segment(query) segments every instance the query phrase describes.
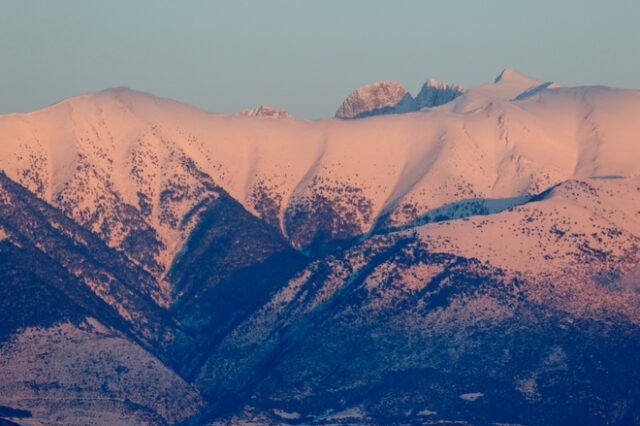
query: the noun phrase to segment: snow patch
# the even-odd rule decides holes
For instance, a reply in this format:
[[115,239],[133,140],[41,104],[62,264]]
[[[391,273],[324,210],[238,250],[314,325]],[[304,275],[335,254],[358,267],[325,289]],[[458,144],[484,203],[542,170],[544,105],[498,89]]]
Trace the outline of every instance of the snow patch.
[[296,412],[289,412],[279,409],[274,409],[273,412],[275,415],[281,418],[288,420],[295,420],[300,418],[301,417],[300,413]]
[[475,401],[480,398],[484,397],[484,394],[479,392],[473,392],[471,393],[466,393],[459,395],[459,398],[464,400],[467,401]]

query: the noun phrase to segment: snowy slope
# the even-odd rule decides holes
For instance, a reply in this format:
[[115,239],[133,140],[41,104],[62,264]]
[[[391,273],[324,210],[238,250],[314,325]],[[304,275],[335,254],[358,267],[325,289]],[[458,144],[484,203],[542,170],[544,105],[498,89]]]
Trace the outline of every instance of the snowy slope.
[[[207,113],[176,102],[121,88],[80,96],[29,114],[11,114],[0,117],[0,166],[11,177],[100,234],[114,247],[142,253],[137,260],[154,273],[161,275],[193,225],[181,219],[206,197],[217,197],[221,189],[278,228],[297,246],[305,246],[321,239],[341,239],[369,231],[374,226],[403,225],[441,206],[471,198],[508,198],[537,193],[568,179],[596,176],[636,176],[640,173],[639,122],[634,119],[640,110],[640,92],[599,87],[562,88],[550,86],[514,102],[517,96],[543,83],[506,69],[495,82],[473,88],[441,107],[419,112],[351,121],[333,120],[265,120],[254,117],[226,116]],[[137,250],[139,240],[147,242]]]
[[585,181],[568,181],[555,188],[544,199],[532,201],[505,211],[487,216],[479,216],[426,225],[419,228],[419,232],[434,250],[445,250],[465,257],[475,257],[506,270],[522,271],[532,274],[550,273],[564,274],[569,271],[562,269],[569,266],[586,269],[592,267],[595,260],[584,262],[590,258],[605,255],[608,262],[615,263],[629,258],[637,250],[640,243],[640,178],[628,179],[592,179]]
[[425,225],[417,228],[417,234],[430,250],[478,259],[486,264],[517,275],[530,283],[525,291],[532,299],[579,317],[607,318],[611,314],[621,315],[640,325],[639,293],[640,253],[640,178],[624,179],[591,179],[584,181],[571,180],[560,184],[544,197],[499,213]]
[[31,413],[32,418],[15,420],[20,424],[49,425],[125,425],[174,424],[194,414],[202,407],[203,403],[196,390],[158,360],[123,336],[111,330],[93,318],[88,318],[79,326],[68,323],[59,324],[48,328],[30,327],[20,331],[0,347],[0,405],[18,407]]

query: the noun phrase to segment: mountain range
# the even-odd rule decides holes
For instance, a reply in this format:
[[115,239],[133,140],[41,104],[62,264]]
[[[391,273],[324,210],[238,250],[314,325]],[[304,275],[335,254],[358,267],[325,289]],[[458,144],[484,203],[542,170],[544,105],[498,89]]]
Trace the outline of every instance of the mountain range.
[[391,80],[374,83],[351,92],[332,119],[302,120],[267,105],[233,115],[215,114],[125,87],[74,97],[32,113],[0,115],[0,423],[25,425],[248,424],[640,424],[640,368],[634,364],[640,344],[640,91],[597,86],[565,87],[506,69],[493,82],[470,88],[428,80],[415,97]]

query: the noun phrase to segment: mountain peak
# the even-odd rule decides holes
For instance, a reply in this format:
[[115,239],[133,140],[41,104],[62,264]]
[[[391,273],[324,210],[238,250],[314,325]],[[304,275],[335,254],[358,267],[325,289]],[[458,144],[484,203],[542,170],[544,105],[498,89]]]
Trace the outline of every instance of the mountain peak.
[[415,98],[415,109],[418,110],[425,108],[435,107],[449,102],[464,93],[464,88],[457,84],[452,84],[440,82],[432,79],[427,79],[423,85],[421,90]]
[[496,78],[494,81],[495,84],[504,83],[521,83],[525,82],[533,84],[538,84],[542,82],[539,80],[524,74],[514,69],[510,68],[505,68]]
[[452,84],[438,81],[438,80],[431,79],[427,79],[424,84],[423,87],[431,87],[437,89],[443,89],[452,88],[459,91],[464,91],[464,90],[463,86],[456,84]]
[[335,118],[347,119],[367,117],[373,115],[396,113],[412,110],[413,98],[400,83],[394,81],[384,80],[365,85],[350,93],[335,114]]
[[134,97],[155,98],[159,98],[152,93],[136,90],[126,86],[119,86],[117,87],[107,88],[102,90],[98,92],[90,93],[87,95],[105,95],[117,97],[121,97],[129,98]]
[[101,91],[101,92],[112,93],[120,93],[133,92],[137,92],[136,90],[132,89],[127,86],[116,86],[118,87],[113,87],[107,88]]
[[291,114],[284,110],[279,110],[272,106],[267,104],[265,104],[258,107],[251,109],[245,109],[236,114],[240,116],[251,117],[269,118],[273,119],[292,118]]

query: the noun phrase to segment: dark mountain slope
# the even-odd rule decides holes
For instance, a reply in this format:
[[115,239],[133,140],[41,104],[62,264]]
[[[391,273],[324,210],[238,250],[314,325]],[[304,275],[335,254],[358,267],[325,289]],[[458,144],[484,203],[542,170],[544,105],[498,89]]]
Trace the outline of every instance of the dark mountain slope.
[[218,198],[209,200],[199,219],[198,223],[172,266],[168,278],[176,292],[176,301],[171,310],[186,331],[197,340],[182,365],[183,374],[187,377],[192,377],[206,360],[210,353],[229,332],[265,303],[281,288],[287,283],[294,273],[302,269],[307,263],[307,258],[292,248],[276,229],[247,212],[240,203],[224,194]]
[[426,422],[482,424],[626,424],[627,419],[640,419],[634,400],[640,393],[640,368],[628,364],[640,347],[640,333],[636,324],[625,318],[583,318],[538,302],[531,294],[538,284],[474,260],[430,251],[418,240],[403,234],[373,238],[341,254],[335,254],[313,263],[221,342],[197,378],[204,388],[215,390],[219,402],[213,416],[236,410],[231,423],[243,421],[332,424],[421,424]]
[[[107,309],[112,312],[106,324],[118,324],[117,329],[133,337],[148,350],[171,365],[172,356],[169,351],[180,349],[171,342],[175,340],[188,345],[188,339],[179,329],[167,310],[157,305],[152,298],[152,292],[160,286],[151,275],[129,261],[125,256],[110,248],[95,235],[76,224],[57,209],[47,204],[0,172],[0,226],[14,244],[22,247],[21,251],[13,250],[8,258],[14,257],[15,267],[29,274],[38,274],[35,282],[41,282],[51,275],[48,286],[57,286],[56,290],[83,308],[92,307],[88,312],[95,317],[101,319],[105,316],[97,314]],[[41,262],[32,270],[28,268],[29,262]]]
[[[37,326],[48,327],[61,322],[79,323],[87,316],[87,312],[82,306],[86,303],[96,302],[96,297],[82,290],[82,284],[52,262],[45,259],[34,250],[18,246],[8,240],[0,241],[0,310],[2,317],[0,324],[0,342],[4,341],[13,333],[23,328]],[[112,311],[109,305],[99,307],[93,306],[94,310],[102,309]],[[75,293],[77,302],[68,297],[66,293]],[[113,312],[108,312],[105,316],[113,320]],[[77,287],[77,291],[69,291],[69,287]],[[66,288],[66,292],[59,289]]]
[[173,339],[186,342],[167,311],[157,306],[148,294],[137,289],[147,281],[148,274],[67,218],[59,211],[37,199],[31,193],[0,174],[0,406],[28,413],[36,424],[173,424],[194,415],[202,404],[199,393],[171,370]]

